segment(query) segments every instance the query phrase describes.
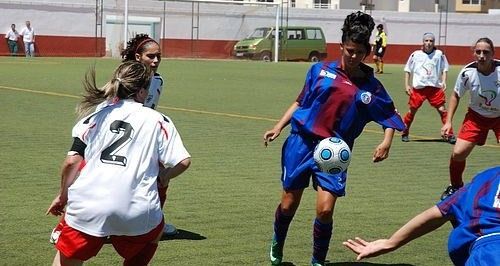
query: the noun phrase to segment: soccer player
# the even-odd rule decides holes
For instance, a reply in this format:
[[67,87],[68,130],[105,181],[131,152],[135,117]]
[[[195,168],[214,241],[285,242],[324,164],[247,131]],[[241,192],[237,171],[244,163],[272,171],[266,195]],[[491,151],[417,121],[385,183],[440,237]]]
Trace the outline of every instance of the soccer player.
[[[163,185],[167,185],[171,179],[184,172],[190,164],[190,157],[173,123],[169,118],[154,110],[143,106],[148,93],[148,87],[153,73],[149,67],[137,61],[128,61],[121,64],[116,70],[112,79],[102,88],[97,88],[95,84],[95,72],[89,72],[84,82],[86,94],[78,107],[78,114],[81,119],[74,127],[72,133],[74,142],[62,166],[60,191],[48,209],[46,214],[60,215],[64,212],[63,228],[56,244],[57,252],[52,265],[79,265],[97,254],[108,237],[115,249],[124,259],[124,265],[147,265],[155,253],[164,225],[158,190],[158,175]],[[96,104],[107,101],[107,105],[92,113]],[[78,175],[80,164],[85,158],[86,164]],[[159,164],[164,164],[166,168],[160,169]]]
[[441,134],[445,136],[451,131],[453,117],[457,109],[461,97],[465,95],[468,90],[470,93],[470,97],[468,109],[459,132],[457,141],[453,149],[450,160],[449,167],[450,179],[451,183],[443,193],[441,197],[444,198],[453,193],[464,185],[462,176],[465,169],[466,159],[476,145],[481,146],[485,144],[489,130],[494,132],[497,142],[500,143],[500,61],[493,58],[495,49],[492,41],[488,38],[483,37],[477,40],[473,48],[475,61],[465,66],[458,75],[454,90],[450,98],[449,109],[449,114],[445,124],[441,130]]
[[384,27],[382,24],[378,24],[377,27],[377,31],[378,31],[373,44],[373,53],[374,51],[373,59],[375,63],[376,67],[376,73],[381,74],[383,73],[384,64],[383,61],[383,57],[385,53],[387,44],[387,36],[385,32],[384,31]]
[[357,260],[381,255],[395,250],[409,242],[438,228],[448,221],[452,222],[454,228],[450,233],[448,241],[448,249],[449,255],[454,265],[500,265],[500,165],[481,172],[474,177],[471,183],[462,188],[457,192],[434,206],[417,215],[398,230],[388,239],[381,239],[369,242],[361,238],[349,239],[342,244],[357,254]]
[[[155,40],[150,38],[147,34],[138,34],[127,43],[127,47],[123,50],[121,54],[124,62],[129,61],[137,61],[149,66],[153,70],[154,74],[151,80],[148,90],[148,95],[144,103],[144,106],[154,109],[158,106],[159,99],[162,91],[164,81],[160,74],[156,72],[161,62],[161,52],[159,44]],[[165,236],[172,236],[177,234],[178,230],[173,224],[165,223],[163,231]],[[160,197],[160,202],[163,209],[166,199],[168,185],[164,187],[158,182],[158,186]],[[55,244],[62,228],[62,223],[60,222],[53,230],[50,237],[50,242]],[[97,110],[109,104],[105,101],[96,107]],[[83,168],[86,162],[83,162],[80,167]],[[62,216],[61,221],[65,218]]]
[[[129,41],[125,50],[123,50],[121,54],[124,62],[129,60],[133,60],[141,62],[151,67],[154,72],[148,91],[148,95],[143,105],[155,109],[158,105],[159,99],[161,95],[164,81],[161,75],[157,72],[161,62],[161,52],[160,45],[146,34],[137,34],[134,38]],[[174,225],[169,223],[165,223],[164,231],[164,235],[169,236],[177,235],[178,231]],[[163,187],[159,182],[160,201],[163,209],[167,198],[167,192],[168,186]]]
[[270,257],[272,265],[280,265],[283,259],[283,249],[289,226],[299,206],[304,189],[309,186],[310,177],[317,192],[316,215],[314,220],[312,265],[324,265],[333,228],[333,212],[337,198],[344,196],[347,176],[346,172],[332,174],[322,173],[313,160],[313,151],[317,143],[324,138],[335,136],[341,138],[352,148],[355,140],[361,133],[367,123],[374,121],[381,125],[384,131],[383,141],[377,146],[373,154],[373,161],[378,162],[387,159],[395,130],[404,130],[404,123],[395,108],[393,102],[384,87],[374,76],[373,69],[362,62],[371,51],[370,36],[375,24],[371,16],[360,11],[346,16],[342,30],[341,56],[339,61],[316,63],[308,71],[302,91],[273,128],[265,132],[263,137],[265,145],[276,139],[287,125],[291,123],[291,132],[282,148],[282,173],[281,180],[283,188],[281,202],[275,210],[274,231],[270,252]]
[[[431,33],[425,33],[423,36],[423,44],[422,49],[416,51],[411,54],[404,68],[405,74],[405,86],[406,92],[409,96],[408,106],[409,110],[404,117],[406,128],[402,134],[402,142],[409,142],[409,131],[416,113],[426,99],[436,109],[440,116],[443,124],[447,121],[447,111],[445,107],[446,97],[445,93],[446,87],[447,74],[449,66],[446,57],[443,52],[435,47],[435,36]],[[450,131],[444,137],[449,143],[454,144],[456,139],[451,128]]]

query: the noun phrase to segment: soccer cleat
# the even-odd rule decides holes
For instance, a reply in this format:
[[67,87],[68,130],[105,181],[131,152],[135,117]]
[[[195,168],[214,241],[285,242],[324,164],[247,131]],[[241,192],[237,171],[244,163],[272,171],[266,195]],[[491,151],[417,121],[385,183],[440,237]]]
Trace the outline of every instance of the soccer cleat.
[[163,235],[166,236],[173,236],[178,234],[178,230],[177,229],[173,224],[169,224],[165,223],[163,230]]
[[451,185],[449,185],[442,194],[440,198],[442,200],[443,200],[455,193],[455,192],[459,190],[459,188],[456,188]]
[[282,260],[283,256],[283,252],[282,247],[280,247],[277,241],[273,239],[270,250],[270,257],[271,265],[281,265]]
[[452,135],[447,138],[447,142],[453,145],[454,144],[456,143],[456,136]]
[[312,258],[311,262],[311,266],[324,266],[325,264],[325,262],[322,262],[318,261],[314,258]]
[[404,142],[409,142],[410,140],[408,135],[402,135],[401,137],[401,141]]

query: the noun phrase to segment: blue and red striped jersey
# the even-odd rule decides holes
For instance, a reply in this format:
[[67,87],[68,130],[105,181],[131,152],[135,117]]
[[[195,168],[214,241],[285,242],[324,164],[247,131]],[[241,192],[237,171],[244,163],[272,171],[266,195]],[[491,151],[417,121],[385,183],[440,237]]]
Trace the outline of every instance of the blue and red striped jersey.
[[449,216],[456,221],[455,228],[451,231],[448,241],[448,251],[451,259],[455,265],[464,265],[469,255],[469,251],[472,244],[479,238],[495,234],[500,234],[500,166],[496,166],[488,169],[476,175],[471,182],[452,195],[437,204],[437,206],[444,216]]
[[355,140],[362,132],[367,123],[374,121],[385,128],[393,128],[400,131],[406,128],[394,105],[392,100],[382,84],[374,77],[372,68],[364,64],[359,65],[365,74],[363,78],[349,78],[346,73],[340,67],[340,61],[333,62],[322,62],[314,64],[309,70],[306,77],[304,86],[296,101],[299,103],[299,107],[293,114],[291,120],[292,131],[318,138],[324,138],[334,136],[341,138],[352,148]]

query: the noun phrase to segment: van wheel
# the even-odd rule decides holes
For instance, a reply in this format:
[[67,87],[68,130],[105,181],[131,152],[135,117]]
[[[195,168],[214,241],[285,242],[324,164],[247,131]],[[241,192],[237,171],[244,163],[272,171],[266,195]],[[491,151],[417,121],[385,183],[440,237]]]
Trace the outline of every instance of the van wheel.
[[310,53],[309,57],[309,61],[312,62],[319,62],[320,60],[319,54],[317,52],[313,52],[311,53]]
[[266,52],[262,52],[260,58],[262,61],[269,62],[271,61],[271,53],[268,51],[264,51]]

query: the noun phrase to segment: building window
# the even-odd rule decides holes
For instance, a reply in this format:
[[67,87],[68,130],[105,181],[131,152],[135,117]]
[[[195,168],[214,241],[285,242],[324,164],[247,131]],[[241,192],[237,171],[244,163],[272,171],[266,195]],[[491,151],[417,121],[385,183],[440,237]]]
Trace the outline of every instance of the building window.
[[471,5],[479,5],[483,3],[480,3],[484,1],[479,0],[462,0],[462,4]]
[[314,8],[327,9],[331,8],[330,7],[330,0],[314,0]]

